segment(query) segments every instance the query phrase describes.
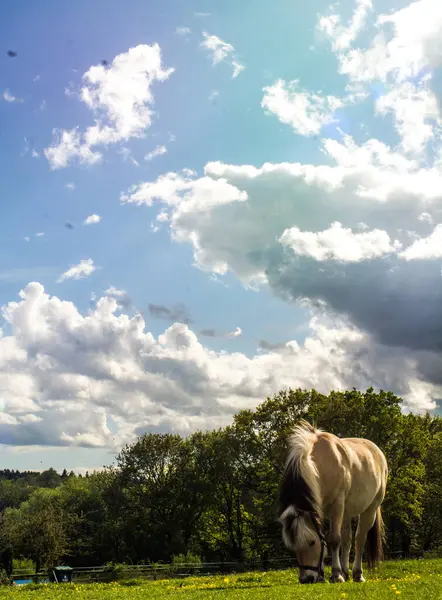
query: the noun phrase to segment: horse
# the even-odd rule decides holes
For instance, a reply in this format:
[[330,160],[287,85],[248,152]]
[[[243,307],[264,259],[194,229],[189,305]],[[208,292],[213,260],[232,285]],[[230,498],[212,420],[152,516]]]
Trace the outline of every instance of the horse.
[[[358,523],[355,539],[355,555],[352,573],[353,582],[363,582],[362,554],[367,541],[367,565],[371,572],[383,558],[383,547],[385,532],[381,508],[387,487],[388,467],[386,457],[376,444],[365,438],[341,438],[313,426],[305,420],[301,420],[290,437],[288,454],[280,486],[279,497],[279,521],[282,525],[282,537],[287,548],[295,552],[298,560],[299,578],[300,583],[325,582],[324,571],[324,560],[327,546],[331,550],[332,568],[331,583],[349,581],[349,556],[352,543],[351,519],[357,517]],[[322,528],[325,518],[331,523],[328,538],[324,536]]]

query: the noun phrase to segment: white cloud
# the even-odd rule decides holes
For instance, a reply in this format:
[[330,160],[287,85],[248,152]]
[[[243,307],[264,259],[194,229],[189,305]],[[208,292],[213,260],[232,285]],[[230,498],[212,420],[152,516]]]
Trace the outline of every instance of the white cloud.
[[[140,183],[121,196],[122,202],[151,205],[156,203],[169,214],[168,226],[173,240],[191,244],[196,265],[209,273],[224,274],[231,271],[246,285],[269,285],[276,294],[290,301],[309,299],[313,302],[324,302],[329,309],[349,316],[355,325],[369,332],[385,344],[434,349],[442,332],[442,290],[438,284],[440,277],[431,264],[420,265],[418,274],[416,261],[405,261],[397,255],[398,248],[409,245],[408,233],[420,225],[419,216],[424,212],[442,210],[442,173],[437,164],[425,167],[374,138],[359,146],[349,135],[341,140],[323,140],[323,147],[326,163],[317,165],[296,163],[264,164],[260,167],[249,165],[229,165],[218,162],[208,163],[201,178],[188,169],[178,173],[167,173],[150,182]],[[279,241],[284,232],[293,228],[303,238],[304,255],[297,254]],[[427,307],[423,314],[416,313],[416,306],[420,301]],[[330,229],[330,223],[340,220],[342,230]],[[354,229],[362,222],[365,228],[360,234]],[[336,260],[316,260],[325,254]],[[314,242],[306,246],[305,232]],[[330,239],[336,232],[340,239]]]
[[417,240],[399,255],[407,261],[416,260],[438,259],[442,258],[442,224],[438,224],[434,229],[432,233],[428,236]]
[[163,145],[157,145],[155,149],[146,154],[144,158],[146,161],[150,161],[154,159],[156,157],[163,155],[167,153],[167,147]]
[[318,261],[335,260],[346,262],[357,262],[374,259],[397,251],[402,246],[398,241],[392,243],[387,232],[377,229],[362,233],[353,233],[351,229],[342,227],[342,223],[334,222],[328,230],[316,232],[305,232],[295,227],[285,230],[280,238],[280,242],[291,249],[298,255],[311,257]]
[[4,94],[3,92],[3,97],[6,102],[13,103],[19,103],[24,101],[12,95],[9,91],[10,90],[5,90]]
[[28,140],[25,136],[24,138],[23,151],[21,154],[21,156],[24,156],[28,154],[30,150],[30,145]]
[[123,157],[124,162],[130,162],[135,166],[139,167],[139,163],[132,155],[132,154],[131,150],[127,147],[123,147],[118,150],[118,151]]
[[[340,98],[302,89],[299,83],[280,80],[265,90],[262,106],[303,135],[317,135],[339,106],[343,114],[350,105],[363,101],[379,115],[390,116],[400,141],[393,146],[365,134],[362,143],[338,129],[339,138],[320,140],[323,161],[233,165],[210,161],[201,175],[186,169],[137,184],[121,195],[122,202],[159,206],[159,213],[167,211],[171,239],[191,245],[195,265],[211,275],[233,273],[243,284],[269,288],[281,299],[323,310],[331,319],[325,334],[336,335],[335,315],[348,319],[361,357],[392,354],[399,365],[400,383],[379,359],[370,364],[368,380],[390,379],[386,387],[404,395],[410,406],[420,407],[441,396],[442,289],[440,283],[441,224],[428,236],[428,224],[440,222],[442,211],[442,153],[439,92],[430,71],[442,63],[442,3],[434,0],[419,0],[400,10],[373,19],[371,2],[360,0],[348,25],[344,25],[336,15],[321,21],[318,27],[330,36],[347,93]],[[233,46],[206,34],[206,47],[210,50],[215,64],[233,57]],[[365,377],[359,377],[360,362],[349,359],[345,368],[354,375],[358,387],[364,387]],[[346,352],[347,342],[340,341],[338,352]],[[360,35],[364,47],[356,47]]]
[[173,72],[173,68],[163,68],[160,48],[158,44],[151,45],[139,45],[130,49],[125,53],[117,55],[109,67],[98,65],[92,66],[83,76],[84,85],[79,92],[80,98],[94,114],[95,124],[91,126],[82,134],[75,128],[70,130],[54,131],[57,137],[52,146],[45,149],[45,154],[53,169],[66,167],[74,158],[85,164],[94,164],[101,160],[101,153],[93,148],[144,136],[152,120],[152,105],[154,101],[151,87],[156,81],[165,82]]
[[44,232],[38,232],[37,234],[36,232],[36,237],[43,237],[45,235]]
[[232,60],[232,64],[233,70],[232,78],[236,78],[245,68],[245,65],[244,65],[236,60]]
[[310,321],[310,331],[302,345],[292,341],[279,350],[261,351],[250,358],[241,353],[216,352],[205,347],[185,324],[174,323],[156,338],[146,329],[142,315],[117,314],[117,303],[114,298],[102,297],[94,309],[83,316],[72,303],[47,294],[39,283],[32,282],[20,292],[20,301],[10,303],[3,308],[3,315],[11,327],[11,335],[0,337],[1,443],[20,446],[78,446],[118,448],[143,431],[172,431],[186,434],[197,429],[213,428],[227,424],[238,409],[254,407],[268,396],[286,387],[314,388],[326,394],[331,389],[347,389],[353,386],[396,389],[406,397],[408,406],[420,410],[434,407],[434,399],[440,390],[419,378],[417,364],[418,354],[411,354],[406,361],[399,351],[375,344],[371,338],[342,320],[328,318],[319,311]]
[[[378,15],[374,25],[374,35],[371,44],[365,49],[351,47],[355,39],[355,35],[346,36],[340,25],[340,18],[336,15],[319,18],[318,27],[332,39],[332,48],[337,53],[340,73],[349,77],[347,89],[357,102],[369,93],[374,93],[376,111],[381,115],[392,114],[396,129],[401,139],[401,151],[413,154],[423,160],[428,144],[436,139],[440,142],[441,130],[441,118],[438,98],[432,88],[432,69],[442,65],[442,4],[437,0],[416,0],[405,7],[387,14]],[[366,16],[372,7],[370,0],[358,2],[354,17],[359,16],[356,20],[358,33],[366,23]],[[380,81],[382,94],[376,98],[372,82]],[[347,32],[353,31],[351,27]]]
[[341,73],[346,74],[356,81],[366,82],[378,79],[382,81],[392,78],[398,82],[402,82],[412,77],[416,77],[426,68],[434,68],[442,64],[442,6],[439,0],[416,0],[407,6],[389,14],[382,14],[378,16],[376,24],[377,33],[370,47],[366,50],[352,49],[339,55]]
[[120,298],[126,297],[127,293],[125,290],[121,290],[112,286],[111,286],[105,290],[105,295],[109,297]]
[[226,335],[227,338],[231,338],[232,339],[238,337],[242,335],[242,329],[239,327],[238,327],[232,332],[228,332]]
[[69,182],[65,184],[66,189],[71,190],[69,191],[74,191],[76,188],[75,183],[71,182]]
[[217,64],[226,58],[230,55],[234,53],[234,47],[229,43],[225,42],[218,37],[214,35],[210,35],[206,32],[203,32],[204,41],[200,44],[212,53],[213,64]]
[[427,212],[423,212],[418,216],[418,220],[422,222],[426,222],[430,224],[433,224],[433,220],[431,214],[430,214]]
[[132,186],[128,194],[121,194],[122,202],[151,205],[154,200],[160,200],[171,205],[179,205],[185,199],[187,208],[191,211],[201,208],[207,208],[238,201],[244,201],[248,198],[246,193],[240,192],[221,178],[216,180],[209,177],[204,177],[197,179],[191,178],[196,174],[187,168],[180,173],[170,172],[161,176],[154,182],[146,182],[142,184]]
[[297,133],[307,136],[318,134],[324,125],[333,121],[334,111],[344,105],[339,98],[332,96],[320,96],[302,89],[298,80],[287,82],[279,80],[272,85],[264,88],[264,96],[260,105],[277,116],[280,121],[291,126]]
[[69,279],[81,279],[90,276],[96,269],[92,259],[85,259],[81,260],[79,264],[71,266],[68,270],[61,275],[57,281],[62,282]]
[[83,222],[84,226],[85,225],[95,224],[100,222],[102,218],[101,216],[96,214],[91,214],[93,215],[89,215]]
[[176,29],[176,33],[183,36],[191,34],[191,29],[188,27],[177,27]]
[[395,86],[376,101],[376,111],[381,114],[393,113],[398,133],[402,139],[401,144],[404,152],[421,153],[429,141],[434,138],[436,132],[433,125],[441,125],[438,102],[434,93],[427,87],[426,82],[418,86],[409,82]]
[[203,42],[201,42],[201,46],[208,50],[212,57],[212,62],[214,66],[221,62],[227,60],[231,64],[233,71],[232,78],[236,78],[246,67],[237,60],[235,49],[232,44],[225,42],[215,35],[210,35],[206,32],[203,32]]
[[320,18],[318,24],[318,29],[332,39],[332,46],[335,51],[343,50],[349,48],[365,25],[367,16],[372,9],[372,4],[371,0],[356,0],[356,7],[348,27],[343,26],[339,15],[335,14],[331,14]]
[[116,300],[117,304],[127,310],[132,308],[132,302],[128,294],[125,290],[119,289],[113,286],[108,287],[104,293],[106,297],[112,298]]
[[30,413],[29,413],[20,417],[19,422],[24,423],[35,423],[40,422],[43,420],[40,416]]
[[69,131],[65,131],[53,130],[57,138],[54,142],[53,146],[48,147],[43,152],[50,163],[52,169],[65,168],[75,157],[80,163],[92,165],[100,162],[102,157],[100,153],[92,150],[81,138],[81,134],[75,128]]

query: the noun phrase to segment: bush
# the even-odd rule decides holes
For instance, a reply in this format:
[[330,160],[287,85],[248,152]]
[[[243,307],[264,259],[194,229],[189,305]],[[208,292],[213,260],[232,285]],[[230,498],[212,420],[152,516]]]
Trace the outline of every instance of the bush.
[[0,586],[9,585],[13,584],[11,579],[3,569],[0,569]]
[[116,580],[121,578],[123,571],[127,569],[128,565],[124,563],[120,563],[108,562],[105,566],[104,571],[108,576],[109,580]]
[[18,571],[29,573],[33,573],[35,570],[35,565],[33,561],[29,559],[25,558],[15,559],[14,557],[13,562],[13,573],[17,572]]
[[200,557],[191,553],[185,554],[187,555],[181,554],[173,556],[172,561],[172,568],[173,572],[178,572],[182,574],[193,573],[198,573],[202,565]]
[[442,547],[438,547],[429,551],[425,551],[424,554],[424,558],[432,559],[437,558],[442,558]]

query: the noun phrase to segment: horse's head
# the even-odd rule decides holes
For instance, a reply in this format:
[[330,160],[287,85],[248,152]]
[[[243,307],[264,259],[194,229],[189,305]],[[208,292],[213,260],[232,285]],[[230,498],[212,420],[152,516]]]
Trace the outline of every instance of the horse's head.
[[300,583],[315,583],[323,579],[323,566],[322,566],[325,550],[325,543],[319,528],[316,518],[307,512],[297,510],[294,506],[289,506],[282,514],[279,519],[283,529],[282,534],[284,542],[287,547],[295,552],[298,561],[299,569],[299,579]]

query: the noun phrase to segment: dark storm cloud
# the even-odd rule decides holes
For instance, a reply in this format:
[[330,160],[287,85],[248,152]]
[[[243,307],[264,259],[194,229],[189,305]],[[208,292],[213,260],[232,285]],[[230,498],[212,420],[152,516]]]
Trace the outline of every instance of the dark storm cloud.
[[258,343],[258,347],[261,349],[270,351],[281,350],[285,348],[285,343],[273,343],[263,339],[260,339]]
[[203,329],[200,331],[200,335],[202,336],[209,337],[217,337],[217,333],[215,329],[209,328],[207,329]]
[[180,304],[173,307],[168,307],[164,305],[150,304],[149,303],[148,308],[151,315],[159,319],[167,320],[173,322],[178,322],[186,324],[192,323],[192,320],[189,315],[187,309],[184,305]]
[[335,311],[348,317],[358,326],[372,334],[377,341],[390,346],[400,346],[414,350],[442,352],[442,281],[439,261],[405,261],[397,257],[352,263],[340,263],[336,261],[319,262],[310,258],[294,256],[289,250],[276,249],[271,256],[266,272],[270,284],[277,294],[287,300],[296,300],[307,298],[314,302],[323,301]]

